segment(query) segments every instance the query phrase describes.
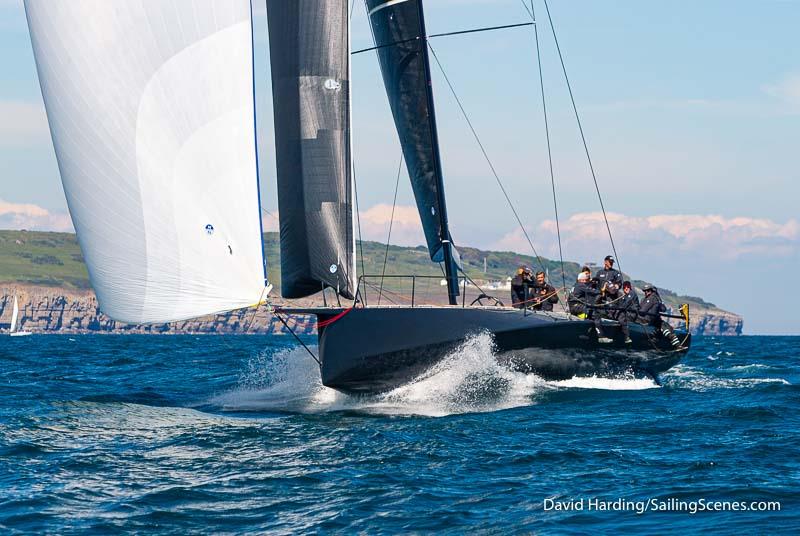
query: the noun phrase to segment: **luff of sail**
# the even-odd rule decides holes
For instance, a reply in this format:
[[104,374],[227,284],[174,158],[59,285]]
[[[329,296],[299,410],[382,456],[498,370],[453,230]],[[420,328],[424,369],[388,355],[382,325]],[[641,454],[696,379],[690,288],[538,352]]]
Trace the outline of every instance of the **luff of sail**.
[[[445,240],[452,240],[446,227],[446,208],[441,167],[427,60],[427,45],[421,0],[366,0],[367,9],[388,98],[399,137],[431,258],[435,262],[445,261]],[[450,245],[453,255],[457,258],[457,251]]]
[[261,233],[255,146],[251,9],[249,0],[200,0],[176,2],[152,0],[25,0],[28,22],[50,128],[70,213],[101,309],[115,320],[143,323],[174,321],[247,306],[261,300],[266,278]]
[[267,0],[273,95],[281,246],[281,290],[284,297],[292,299],[311,295],[326,287],[335,288],[343,297],[352,298],[355,291],[355,244],[353,220],[353,197],[350,131],[350,113],[349,0]]

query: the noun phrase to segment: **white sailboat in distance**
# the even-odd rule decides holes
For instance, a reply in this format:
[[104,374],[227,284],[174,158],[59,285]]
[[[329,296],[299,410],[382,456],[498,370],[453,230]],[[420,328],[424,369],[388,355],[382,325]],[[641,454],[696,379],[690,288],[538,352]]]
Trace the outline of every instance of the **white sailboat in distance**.
[[18,300],[15,295],[12,312],[12,317],[10,327],[10,334],[12,337],[25,336],[32,335],[32,333],[27,331],[23,331],[17,330],[17,323],[19,315],[19,311]]

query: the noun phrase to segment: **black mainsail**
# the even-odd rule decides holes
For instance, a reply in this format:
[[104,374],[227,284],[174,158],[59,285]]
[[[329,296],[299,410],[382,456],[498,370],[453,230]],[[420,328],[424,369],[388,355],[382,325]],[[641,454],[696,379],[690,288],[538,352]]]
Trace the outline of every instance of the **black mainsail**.
[[330,286],[345,298],[353,298],[355,291],[355,240],[353,230],[353,199],[350,128],[349,0],[267,0],[267,6],[273,95],[280,226],[282,296],[289,299],[306,297]]
[[367,7],[386,89],[410,178],[432,261],[444,263],[450,303],[455,305],[458,294],[456,252],[449,232],[441,162],[434,106],[422,0],[366,0]]

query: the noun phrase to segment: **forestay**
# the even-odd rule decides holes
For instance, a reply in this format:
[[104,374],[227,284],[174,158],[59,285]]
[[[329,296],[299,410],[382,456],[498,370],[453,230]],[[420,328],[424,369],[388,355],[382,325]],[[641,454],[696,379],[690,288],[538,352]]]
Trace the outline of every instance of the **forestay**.
[[262,298],[266,276],[262,244],[255,144],[251,8],[248,0],[201,0],[174,2],[159,0],[24,0],[48,120],[70,212],[101,309],[113,319],[128,322],[167,322],[248,306]]
[[318,292],[325,287],[333,288],[343,296],[351,299],[355,291],[355,244],[353,220],[353,194],[350,131],[349,0],[267,0],[273,95],[281,245],[281,291],[285,298],[301,298]]

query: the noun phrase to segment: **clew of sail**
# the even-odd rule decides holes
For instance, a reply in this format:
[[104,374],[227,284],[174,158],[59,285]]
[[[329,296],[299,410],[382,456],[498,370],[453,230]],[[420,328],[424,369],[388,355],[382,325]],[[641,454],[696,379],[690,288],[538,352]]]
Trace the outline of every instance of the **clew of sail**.
[[28,22],[51,133],[69,209],[101,310],[118,321],[141,323],[174,321],[248,306],[261,300],[267,282],[261,232],[255,140],[251,8],[249,0],[201,0],[174,2],[154,0],[25,0]]
[[281,246],[281,290],[285,298],[300,298],[319,292],[324,286],[336,289],[343,297],[352,298],[355,291],[355,242],[353,220],[353,194],[351,152],[349,25],[349,0],[267,0],[273,96]]
[[[447,224],[446,208],[431,86],[429,82],[429,70],[425,29],[421,0],[367,0],[367,9],[387,93],[411,182],[431,258],[435,262],[445,261],[443,240],[451,240]],[[458,258],[455,248],[451,247],[453,257]]]

